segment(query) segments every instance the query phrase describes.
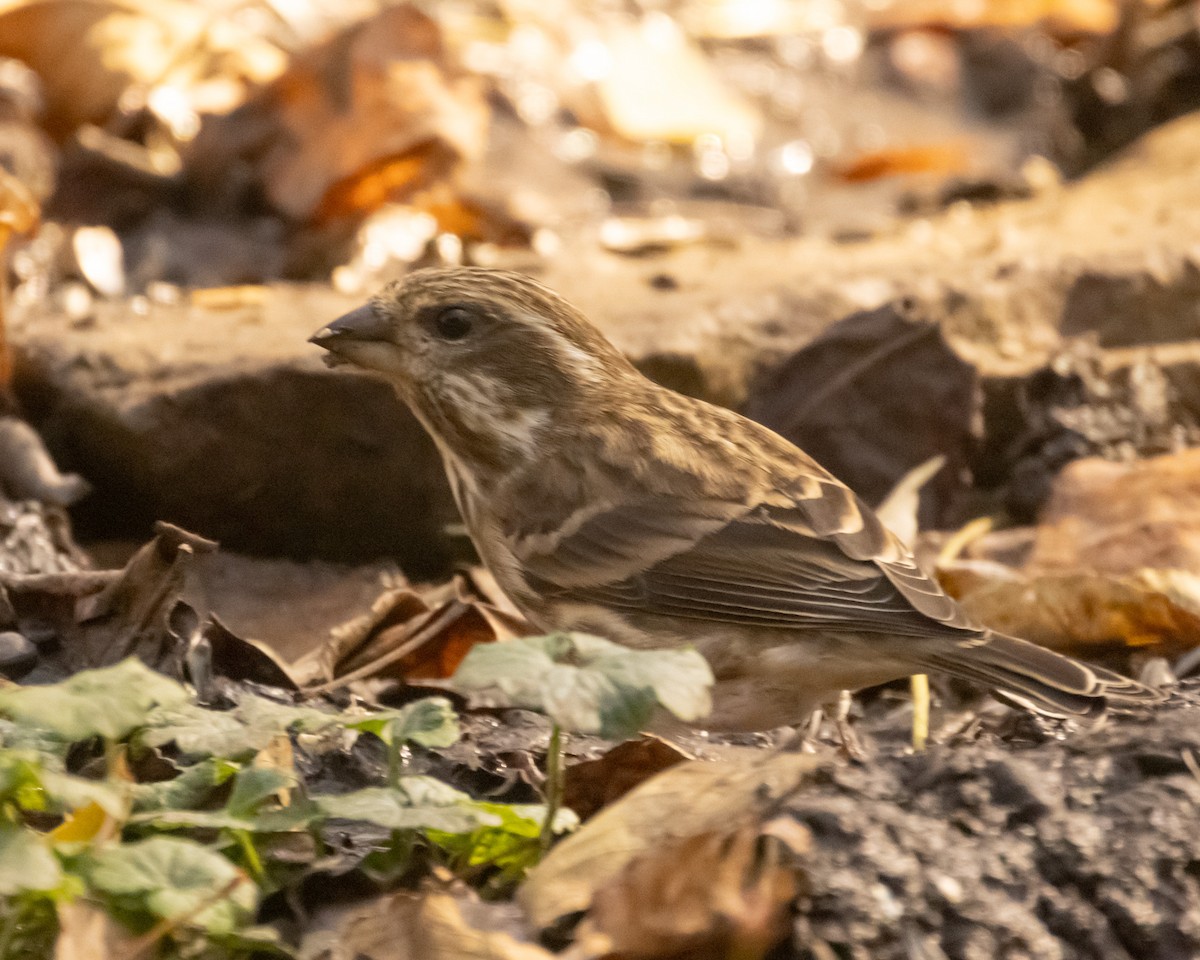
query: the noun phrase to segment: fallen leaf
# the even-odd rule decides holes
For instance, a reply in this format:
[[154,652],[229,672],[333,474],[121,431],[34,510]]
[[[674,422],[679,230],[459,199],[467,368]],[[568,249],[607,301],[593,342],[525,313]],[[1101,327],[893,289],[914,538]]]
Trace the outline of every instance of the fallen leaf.
[[262,88],[234,113],[207,122],[191,145],[188,160],[197,177],[218,190],[231,168],[248,169],[274,207],[296,221],[324,223],[345,218],[360,218],[386,202],[403,202],[450,175],[463,160],[481,157],[486,141],[489,112],[479,79],[455,69],[446,54],[437,22],[409,2],[390,6],[294,58],[284,74]]
[[916,544],[919,531],[918,515],[921,489],[945,466],[946,458],[939,454],[915,467],[902,477],[876,509],[876,515],[903,543],[911,548]]
[[[127,0],[120,2],[65,0],[44,0],[10,6],[0,13],[0,55],[24,61],[38,73],[46,98],[46,128],[58,141],[66,140],[84,124],[105,125],[116,113],[121,96],[137,83],[150,87],[166,86],[194,110],[203,109],[217,83],[232,90],[223,96],[225,109],[233,106],[251,84],[264,82],[278,73],[286,63],[283,52],[232,17],[215,17],[204,6],[178,0]],[[71,50],[72,56],[63,58],[62,51]]]
[[424,893],[401,892],[384,896],[372,901],[320,912],[298,950],[301,960],[552,960],[553,955],[531,941],[531,936],[518,911],[511,904],[482,902],[471,892],[452,893],[435,890]]
[[693,758],[675,746],[661,739],[648,736],[618,744],[598,758],[573,764],[566,768],[563,803],[582,819],[586,820],[656,774]]
[[970,153],[965,145],[960,143],[948,143],[889,148],[864,154],[832,167],[832,173],[836,178],[846,183],[863,183],[895,175],[929,174],[947,175],[964,173],[970,168]]
[[1034,569],[1068,571],[1085,569],[1121,575],[1145,568],[1160,569],[1200,570],[1200,450],[1187,450],[1131,463],[1116,463],[1096,458],[1081,459],[1068,464],[1055,479],[1050,499],[1040,514],[1034,542],[1027,566]]
[[[22,420],[14,416],[0,416],[0,492],[15,500],[32,499],[50,505],[66,507],[74,504],[89,492],[90,486],[78,474],[61,474],[37,432]],[[0,376],[0,391],[5,382]]]
[[503,605],[490,601],[476,583],[494,586],[477,571],[469,575],[457,575],[451,582],[420,592],[406,586],[388,589],[373,604],[370,612],[334,629],[328,642],[308,653],[292,665],[290,672],[303,687],[324,689],[362,679],[390,677],[410,681],[450,678],[473,646],[528,632],[529,628],[507,599],[492,593],[493,598],[503,600]]
[[658,141],[687,144],[708,133],[726,144],[755,143],[761,131],[762,119],[758,111],[723,81],[701,49],[668,17],[648,17],[636,25],[611,27],[603,41],[609,66],[596,85],[606,121],[617,134],[631,141]]
[[746,754],[719,761],[689,761],[662,772],[606,808],[551,850],[518,891],[517,898],[537,928],[547,928],[563,916],[589,909],[597,892],[618,877],[635,858],[662,845],[706,833],[726,831],[760,817],[802,784],[822,764],[814,755],[795,753],[760,754],[749,750]]
[[869,26],[875,30],[889,30],[923,28],[939,28],[959,31],[992,28],[1012,29],[1040,25],[1056,33],[1069,35],[1079,33],[1110,34],[1117,25],[1119,12],[1117,0],[988,0],[976,3],[964,3],[953,0],[905,0],[901,3],[893,3],[867,8]]
[[1173,658],[1200,645],[1200,613],[1184,606],[1160,589],[1162,578],[1131,575],[1121,577],[1088,572],[1018,571],[988,561],[962,561],[937,568],[938,579],[949,594],[959,601],[969,616],[990,628],[1081,658],[1127,657],[1130,652]]
[[91,668],[113,664],[132,655],[169,676],[183,677],[187,638],[181,638],[172,630],[171,616],[184,588],[186,575],[197,554],[215,551],[217,543],[160,521],[156,526],[156,538],[136,552],[118,577],[98,592],[81,600],[77,607],[75,624],[63,625],[61,632],[64,656],[69,666]]
[[783,864],[783,844],[773,837],[763,837],[758,823],[749,823],[731,832],[715,831],[665,843],[632,860],[619,874],[598,889],[577,936],[577,946],[584,954],[721,960],[728,957],[761,958],[787,935],[790,925],[789,908],[799,888],[795,871]]

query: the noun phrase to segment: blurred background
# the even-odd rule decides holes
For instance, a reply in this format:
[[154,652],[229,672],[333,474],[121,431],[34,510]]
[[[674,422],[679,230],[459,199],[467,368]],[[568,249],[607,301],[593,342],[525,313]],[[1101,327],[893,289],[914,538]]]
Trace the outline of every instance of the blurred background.
[[[0,0],[0,242],[4,262],[0,384],[4,410],[33,425],[70,481],[30,454],[30,439],[0,439],[9,498],[71,507],[76,531],[100,565],[117,565],[164,518],[254,557],[393,564],[412,578],[440,577],[467,551],[431,444],[382,384],[322,370],[307,335],[390,280],[420,266],[460,263],[509,267],[537,275],[578,303],[654,379],[748,413],[795,439],[874,504],[930,457],[943,458],[919,500],[922,527],[951,528],[982,514],[1019,526],[1036,520],[1063,465],[1089,455],[1124,462],[1194,446],[1200,431],[1200,127],[1186,114],[1200,106],[1200,5],[1173,0],[693,0],[689,2],[273,0]],[[316,567],[286,567],[292,593],[312,593]],[[8,514],[9,554],[27,529]],[[213,575],[245,583],[242,568]]]

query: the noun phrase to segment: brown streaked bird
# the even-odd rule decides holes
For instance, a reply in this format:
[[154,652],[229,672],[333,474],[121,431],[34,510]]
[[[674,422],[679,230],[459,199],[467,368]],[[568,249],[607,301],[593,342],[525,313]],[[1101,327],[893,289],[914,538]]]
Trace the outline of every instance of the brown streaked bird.
[[975,624],[919,567],[911,554],[854,493],[788,440],[734,412],[677,394],[648,380],[576,309],[543,285],[518,274],[475,268],[419,270],[315,334],[311,341],[331,352],[330,363],[351,363],[386,377],[432,436],[444,462],[451,488],[478,552],[512,600],[539,629],[590,632],[638,649],[693,645],[709,660],[716,678],[713,713],[699,725],[713,730],[761,730],[798,722],[844,689],[857,689],[921,672],[942,672],[984,685],[1035,711],[1055,717],[1093,717],[1112,704],[1155,703],[1162,694],[1105,669],[1091,666]]

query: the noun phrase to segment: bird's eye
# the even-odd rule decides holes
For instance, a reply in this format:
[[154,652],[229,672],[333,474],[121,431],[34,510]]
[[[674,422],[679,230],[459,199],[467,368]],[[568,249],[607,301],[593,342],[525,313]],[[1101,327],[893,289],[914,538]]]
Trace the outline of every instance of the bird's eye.
[[471,332],[473,325],[473,317],[468,309],[461,307],[449,307],[438,313],[434,318],[433,327],[438,336],[446,340],[461,340]]

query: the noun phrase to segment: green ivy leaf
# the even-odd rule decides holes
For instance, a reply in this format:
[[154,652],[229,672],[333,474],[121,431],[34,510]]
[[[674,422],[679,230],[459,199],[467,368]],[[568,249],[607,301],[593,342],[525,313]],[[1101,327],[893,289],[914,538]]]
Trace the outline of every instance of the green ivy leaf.
[[187,757],[222,757],[230,759],[247,759],[264,748],[275,738],[287,732],[317,733],[334,727],[342,722],[338,715],[307,707],[281,704],[247,693],[231,711],[215,711],[191,703],[156,709],[146,716],[139,740],[148,746],[159,747],[172,743]]
[[104,848],[93,854],[86,868],[87,881],[93,890],[111,899],[119,912],[156,919],[188,918],[185,924],[216,934],[230,933],[247,925],[253,919],[259,892],[230,861],[199,843],[177,837],[152,837],[145,840]]
[[62,870],[58,860],[40,835],[29,829],[12,823],[0,822],[0,896],[9,896],[28,891],[48,891],[59,887],[63,880]]
[[559,634],[478,645],[470,650],[450,683],[486,705],[520,707],[542,711],[564,729],[624,740],[643,728],[659,705],[685,721],[699,720],[711,710],[710,689],[714,679],[705,658],[692,649],[633,650],[587,634]]
[[[542,855],[541,830],[546,818],[546,806],[538,804],[503,804],[479,802],[476,806],[498,818],[498,824],[478,828],[468,833],[455,835],[429,831],[429,839],[452,856],[456,870],[481,867],[496,868],[500,873],[500,882],[491,884],[495,893],[519,881],[528,870],[538,862]],[[578,827],[578,817],[569,809],[559,809],[553,827],[555,835],[570,832]]]
[[131,785],[135,810],[141,812],[198,807],[206,802],[215,789],[237,773],[239,768],[237,764],[223,759],[211,758],[185,768],[175,779],[152,783]]
[[388,744],[411,742],[427,747],[449,747],[461,737],[458,720],[451,704],[445,698],[431,697],[408,704],[398,710],[391,710],[373,714],[345,723],[348,728],[371,733]]
[[109,668],[81,671],[59,684],[24,687],[0,691],[0,713],[20,722],[51,731],[72,743],[101,735],[113,741],[121,739],[145,722],[147,712],[156,705],[167,706],[186,702],[190,695],[181,684],[151,670],[139,661],[131,658]]
[[467,795],[431,777],[404,776],[397,787],[373,787],[338,795],[324,795],[311,798],[317,807],[328,817],[369,822],[394,830],[436,830],[451,834],[467,833],[481,826],[499,826],[499,818]]
[[225,809],[234,817],[252,817],[266,800],[274,798],[280,791],[296,785],[296,779],[277,769],[269,768],[252,767],[241,770],[237,775]]
[[67,774],[55,768],[58,764],[57,757],[45,757],[30,751],[0,750],[0,800],[10,801],[22,810],[66,812],[94,802],[110,815],[120,818],[124,816],[125,806],[121,792],[110,784]]

